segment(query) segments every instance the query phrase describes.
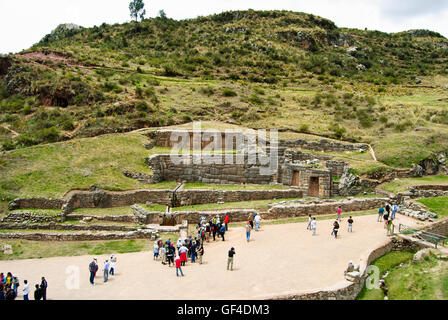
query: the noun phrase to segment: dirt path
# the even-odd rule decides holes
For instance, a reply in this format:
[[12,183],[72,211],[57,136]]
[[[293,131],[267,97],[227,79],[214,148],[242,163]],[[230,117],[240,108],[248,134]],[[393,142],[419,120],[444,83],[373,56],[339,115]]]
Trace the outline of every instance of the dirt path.
[[[330,236],[333,220],[318,221],[318,235],[312,236],[305,223],[264,226],[260,232],[254,232],[251,243],[246,243],[244,228],[232,228],[226,235],[226,242],[220,241],[206,245],[203,265],[189,263],[183,268],[186,276],[177,278],[173,269],[152,260],[152,252],[146,252],[118,255],[117,275],[111,278],[109,282],[103,284],[101,268],[96,278],[97,285],[93,287],[89,283],[88,265],[93,256],[51,258],[36,260],[0,261],[0,271],[5,273],[11,271],[22,281],[27,278],[33,288],[43,274],[49,282],[48,295],[50,299],[164,299],[178,300],[185,299],[215,299],[219,300],[232,299],[262,299],[276,295],[312,291],[346,283],[342,273],[350,260],[357,263],[372,250],[383,244],[387,240],[386,231],[382,223],[376,222],[376,215],[355,217],[354,233],[346,233],[346,218],[341,224],[340,238],[336,240]],[[66,282],[70,284],[70,268],[80,270],[80,289],[68,290]],[[236,248],[235,267],[234,272],[226,271],[227,253],[231,246]],[[400,215],[396,222],[412,226],[416,223],[413,219]],[[108,256],[99,256],[100,267]]]
[[14,138],[20,135],[19,133],[9,128],[9,126],[5,124],[2,124],[1,126],[12,134],[13,139]]

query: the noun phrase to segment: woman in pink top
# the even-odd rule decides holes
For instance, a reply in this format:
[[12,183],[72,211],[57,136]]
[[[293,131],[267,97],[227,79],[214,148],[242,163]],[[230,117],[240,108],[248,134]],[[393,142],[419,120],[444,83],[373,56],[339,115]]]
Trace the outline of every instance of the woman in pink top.
[[342,209],[339,205],[337,213],[337,220],[339,221],[343,220],[341,218],[342,213]]

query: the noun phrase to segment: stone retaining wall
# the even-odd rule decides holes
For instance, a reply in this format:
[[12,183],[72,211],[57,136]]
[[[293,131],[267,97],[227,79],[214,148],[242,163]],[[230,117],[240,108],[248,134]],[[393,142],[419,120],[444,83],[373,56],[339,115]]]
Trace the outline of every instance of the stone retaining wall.
[[336,214],[339,206],[341,206],[343,212],[352,212],[368,210],[379,208],[381,204],[383,204],[390,199],[384,198],[366,198],[362,199],[357,199],[326,203],[310,204],[277,205],[270,208],[268,214],[265,218],[270,219],[286,218],[313,215]]
[[64,200],[60,199],[33,198],[29,198],[31,199],[16,199],[9,204],[9,210],[14,210],[23,208],[32,209],[61,209],[64,203]]
[[298,147],[303,149],[322,152],[343,152],[347,151],[362,152],[366,152],[369,148],[368,144],[364,144],[360,143],[358,144],[354,144],[335,142],[330,141],[326,139],[322,139],[318,141],[310,141],[302,139],[298,139],[293,141],[283,140],[279,140],[279,147],[296,148]]
[[83,234],[58,233],[0,233],[0,239],[5,240],[13,240],[20,239],[18,240],[41,241],[83,241],[106,240],[113,240],[136,239],[147,239],[156,240],[158,236],[156,232],[150,231],[131,231],[133,232],[121,233],[81,233]]
[[432,233],[438,234],[444,236],[448,236],[448,219],[433,223],[422,229],[425,231]]
[[[196,225],[199,223],[201,216],[205,215],[208,221],[209,219],[218,215],[220,216],[223,221],[226,214],[229,213],[231,222],[240,222],[247,221],[249,216],[259,212],[255,210],[237,209],[231,210],[205,211],[188,211],[172,212],[171,214],[175,219],[177,225],[184,221],[188,221],[188,223]],[[158,224],[162,223],[164,213],[158,212],[148,212],[142,208],[138,206],[132,206],[136,217],[139,223],[146,224]]]
[[67,221],[68,220],[81,220],[85,218],[91,218],[94,220],[99,221],[120,222],[130,223],[135,222],[135,216],[133,215],[106,215],[104,216],[88,215],[70,214],[66,216]]
[[0,229],[11,230],[23,230],[27,229],[38,230],[61,230],[84,231],[126,231],[128,232],[135,231],[139,228],[135,227],[130,227],[118,225],[86,225],[64,224],[53,223],[41,224],[33,224],[23,223],[19,224],[15,223],[0,223]]
[[10,212],[7,216],[2,219],[1,221],[7,223],[46,223],[58,221],[60,220],[60,216],[52,216],[41,214],[34,213],[30,212]]
[[179,206],[186,206],[198,204],[202,204],[224,202],[239,202],[243,201],[266,200],[279,199],[302,198],[303,194],[302,191],[295,189],[289,189],[287,190],[182,190],[176,192],[176,197]]

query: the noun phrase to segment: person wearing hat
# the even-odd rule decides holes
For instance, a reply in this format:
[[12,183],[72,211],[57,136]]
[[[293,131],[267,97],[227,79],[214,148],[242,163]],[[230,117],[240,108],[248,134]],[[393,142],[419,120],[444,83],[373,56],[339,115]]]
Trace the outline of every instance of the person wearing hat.
[[233,271],[234,256],[236,253],[235,254],[235,249],[232,247],[230,251],[228,253],[228,258],[227,269],[228,271],[230,266],[230,271]]

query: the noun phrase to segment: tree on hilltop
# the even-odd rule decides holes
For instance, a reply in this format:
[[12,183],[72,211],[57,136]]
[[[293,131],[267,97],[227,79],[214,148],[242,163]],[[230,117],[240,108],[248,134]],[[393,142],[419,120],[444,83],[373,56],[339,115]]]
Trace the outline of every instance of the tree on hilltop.
[[146,11],[144,8],[145,4],[144,4],[143,0],[132,0],[129,5],[130,14],[131,18],[135,19],[136,23],[137,22],[139,17],[142,21],[143,20],[145,15],[146,15]]

